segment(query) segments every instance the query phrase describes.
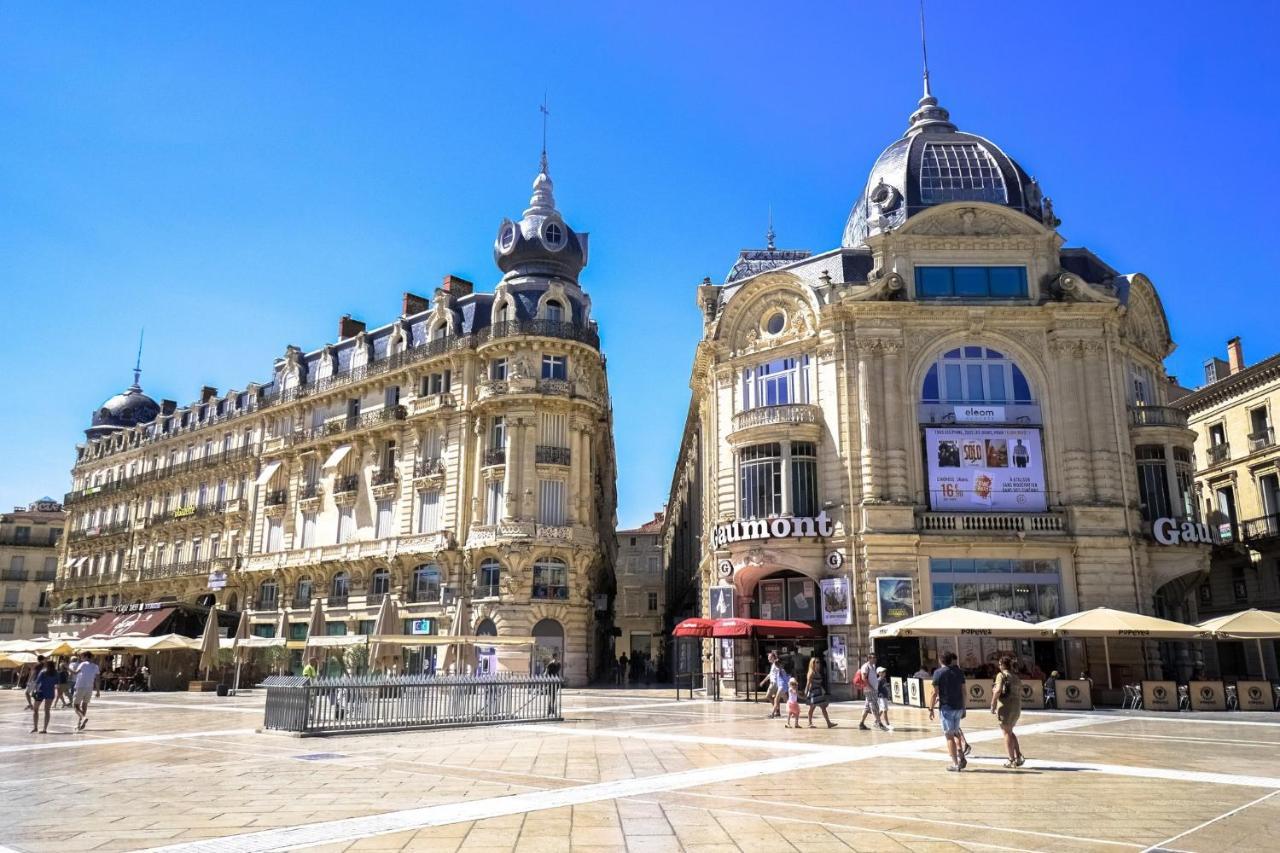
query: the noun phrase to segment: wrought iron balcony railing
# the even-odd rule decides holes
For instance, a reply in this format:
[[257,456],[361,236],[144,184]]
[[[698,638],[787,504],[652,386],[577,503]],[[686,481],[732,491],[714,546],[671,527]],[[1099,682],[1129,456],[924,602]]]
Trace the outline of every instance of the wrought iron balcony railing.
[[1275,437],[1274,428],[1268,427],[1264,429],[1253,433],[1248,436],[1248,445],[1250,453],[1259,451],[1272,446],[1275,444]]
[[334,480],[334,485],[333,490],[335,494],[342,494],[356,491],[359,484],[359,477],[356,473],[350,475],[336,476]]
[[501,465],[505,463],[505,447],[488,448],[484,453],[484,466],[490,466]]
[[549,464],[566,466],[570,465],[570,449],[563,447],[538,445],[535,451],[535,461],[539,464]]
[[1165,426],[1186,428],[1188,424],[1188,416],[1186,412],[1178,408],[1163,406],[1140,405],[1142,406],[1129,406],[1129,415],[1131,426]]
[[1218,444],[1211,444],[1207,449],[1208,458],[1211,465],[1216,465],[1227,461],[1231,458],[1230,447],[1229,443],[1225,442]]

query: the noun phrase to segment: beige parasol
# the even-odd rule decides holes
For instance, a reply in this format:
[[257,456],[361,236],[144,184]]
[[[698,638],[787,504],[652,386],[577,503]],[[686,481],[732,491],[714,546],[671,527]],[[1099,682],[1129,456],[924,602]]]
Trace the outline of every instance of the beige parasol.
[[249,612],[242,609],[232,644],[236,663],[236,667],[232,692],[233,695],[237,693],[240,679],[241,667],[248,655],[248,648],[242,645],[250,636]]
[[313,648],[321,648],[313,641],[325,635],[325,622],[320,600],[318,598],[314,600],[312,611],[309,620],[306,642],[304,646],[304,667],[307,663],[307,657]]
[[1036,625],[997,615],[961,607],[951,607],[925,613],[878,627],[870,632],[870,638],[903,637],[941,637],[963,635],[971,635],[1007,638],[1032,638],[1044,635],[1043,623]]
[[470,602],[468,597],[459,594],[456,600],[454,616],[450,626],[449,635],[452,641],[446,647],[445,660],[440,670],[448,674],[450,667],[456,665],[457,674],[465,675],[474,663],[474,647],[467,643],[471,619]]
[[389,594],[384,594],[376,619],[371,638],[369,661],[369,670],[393,668],[399,664],[402,656],[402,648],[392,643],[382,642],[382,638],[394,635],[402,635],[402,624],[399,617],[398,609]]
[[1178,639],[1191,640],[1204,638],[1206,632],[1201,628],[1142,614],[1102,607],[1067,615],[1038,623],[1037,627],[1060,638],[1102,638],[1104,645],[1108,688],[1113,687],[1109,653],[1109,638],[1162,639]]
[[1214,639],[1254,639],[1257,643],[1263,679],[1266,679],[1266,665],[1262,644],[1262,640],[1280,638],[1280,613],[1252,608],[1246,610],[1212,619],[1199,623],[1198,628],[1213,635]]
[[198,668],[205,670],[205,681],[209,680],[210,670],[216,666],[219,648],[218,609],[215,605],[210,607],[200,646],[200,657]]

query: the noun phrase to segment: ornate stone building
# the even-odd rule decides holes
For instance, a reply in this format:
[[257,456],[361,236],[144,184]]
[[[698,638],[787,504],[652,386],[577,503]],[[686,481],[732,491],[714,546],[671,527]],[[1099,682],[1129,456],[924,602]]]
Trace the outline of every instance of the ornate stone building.
[[[612,592],[615,465],[608,383],[590,300],[577,281],[587,259],[587,235],[573,231],[557,210],[544,156],[529,207],[518,221],[502,220],[494,244],[494,259],[503,275],[492,293],[476,292],[471,282],[449,275],[429,300],[406,293],[400,318],[375,330],[343,316],[337,341],[308,352],[290,345],[275,363],[271,381],[224,393],[207,387],[189,407],[150,400],[136,383],[98,409],[77,456],[68,503],[70,527],[55,593],[72,621],[120,604],[172,601],[250,609],[256,634],[272,636],[284,611],[291,640],[304,639],[310,606],[319,598],[331,633],[366,633],[384,593],[398,601],[408,631],[538,636],[534,667],[559,650],[569,682],[582,683],[609,648],[609,625],[596,608]],[[529,667],[528,650],[501,653],[501,668]]]
[[663,620],[665,591],[661,561],[662,554],[661,537],[663,513],[655,513],[653,518],[636,528],[617,531],[617,556],[616,563],[617,595],[615,601],[615,624],[618,630],[614,650],[615,659],[624,652],[631,661],[638,657],[656,666],[665,645],[663,641]]
[[[958,604],[1034,621],[1101,605],[1152,612],[1160,589],[1198,576],[1209,559],[1206,544],[1161,545],[1151,537],[1152,510],[1138,475],[1158,476],[1170,494],[1170,512],[1187,515],[1193,435],[1180,413],[1167,407],[1163,360],[1174,348],[1157,290],[1144,274],[1121,274],[1085,248],[1065,248],[1051,202],[1035,179],[990,140],[960,131],[929,91],[927,86],[905,134],[879,156],[849,215],[840,247],[817,254],[768,248],[743,252],[722,284],[704,280],[696,295],[704,326],[691,373],[692,399],[669,501],[664,543],[672,589],[669,625],[681,616],[729,607],[739,616],[797,619],[826,627],[827,639],[810,645],[811,655],[831,646],[834,662],[852,665],[876,626],[914,613]],[[1066,642],[1066,660],[1052,643],[1019,643],[1016,651],[1044,668],[1103,669],[1100,644],[1087,664],[1084,646]],[[938,649],[909,640],[878,642],[882,662],[906,675]],[[1156,666],[1157,648],[1126,644],[1111,657],[1117,684]],[[970,664],[995,657],[998,644],[988,640],[966,649]]]
[[62,545],[65,516],[59,503],[47,497],[0,515],[0,616],[0,640],[20,639],[47,635],[50,618],[50,606],[47,591],[56,574],[57,554]]

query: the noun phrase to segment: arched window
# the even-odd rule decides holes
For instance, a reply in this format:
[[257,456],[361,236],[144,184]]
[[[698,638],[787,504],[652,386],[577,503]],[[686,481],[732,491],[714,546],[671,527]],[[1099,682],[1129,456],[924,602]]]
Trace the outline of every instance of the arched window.
[[381,596],[390,593],[390,572],[386,569],[378,569],[373,572],[370,583],[369,592],[371,596]]
[[238,598],[237,594],[233,592],[226,600],[226,609],[230,612],[238,612]]
[[545,304],[545,309],[546,319],[553,322],[559,322],[563,321],[564,310],[562,305],[558,300],[548,300]]
[[296,607],[305,607],[309,606],[313,591],[313,585],[312,580],[308,577],[304,576],[297,581],[293,604]]
[[562,560],[551,558],[544,558],[535,562],[533,569],[533,578],[532,597],[536,599],[564,600],[568,599],[567,576],[567,566]]
[[350,587],[350,580],[349,575],[345,572],[339,572],[332,577],[330,594],[332,598],[343,599],[349,595]]
[[259,609],[275,609],[278,601],[278,585],[275,580],[269,579],[260,584],[257,604]]
[[411,602],[439,602],[441,597],[440,588],[441,574],[439,568],[434,564],[424,564],[419,566],[414,570],[411,594]]
[[541,675],[545,673],[547,665],[554,656],[563,666],[564,658],[564,630],[560,623],[552,619],[541,619],[533,628],[532,635],[535,639],[535,643],[532,664],[535,675]]
[[1035,403],[1029,383],[1020,368],[1006,355],[988,347],[967,345],[946,352],[927,370],[922,387],[921,403],[947,403],[1030,404]]
[[489,558],[481,562],[477,575],[477,584],[474,597],[479,598],[490,598],[499,596],[501,577],[501,564],[497,559]]

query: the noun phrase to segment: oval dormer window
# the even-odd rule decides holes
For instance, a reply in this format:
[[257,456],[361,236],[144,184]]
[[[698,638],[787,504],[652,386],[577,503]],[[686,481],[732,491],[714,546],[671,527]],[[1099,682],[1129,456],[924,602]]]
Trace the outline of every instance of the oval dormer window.
[[506,224],[502,229],[500,233],[500,245],[503,250],[509,250],[514,243],[515,237],[515,229],[513,224]]
[[556,223],[552,222],[545,227],[544,234],[544,239],[547,245],[552,248],[559,248],[564,242],[564,229]]

